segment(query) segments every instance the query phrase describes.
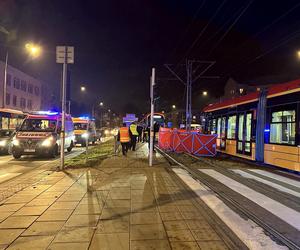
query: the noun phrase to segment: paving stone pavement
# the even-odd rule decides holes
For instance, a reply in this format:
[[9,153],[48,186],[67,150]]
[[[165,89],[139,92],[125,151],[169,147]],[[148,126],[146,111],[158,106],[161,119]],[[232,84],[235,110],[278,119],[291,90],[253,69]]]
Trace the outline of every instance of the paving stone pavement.
[[109,249],[113,250],[124,249],[227,249],[225,243],[203,215],[203,211],[196,207],[192,201],[193,193],[182,184],[168,168],[168,163],[157,154],[154,167],[148,167],[147,152],[147,146],[143,145],[136,152],[129,152],[127,157],[119,155],[105,160],[97,167],[66,170],[62,172],[54,172],[47,176],[43,176],[43,180],[26,188],[3,201],[0,207],[0,249],[101,249]]

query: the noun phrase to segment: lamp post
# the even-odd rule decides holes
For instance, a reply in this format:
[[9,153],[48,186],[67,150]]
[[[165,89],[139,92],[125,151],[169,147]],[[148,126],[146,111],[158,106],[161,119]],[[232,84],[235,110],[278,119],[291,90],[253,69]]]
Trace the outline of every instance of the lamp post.
[[[29,56],[33,59],[34,59],[38,58],[41,54],[42,53],[42,49],[39,45],[32,43],[26,43],[25,46],[26,51]],[[6,98],[7,86],[8,62],[9,54],[8,47],[6,51],[5,61],[4,72],[3,91],[3,100],[2,107],[5,108],[6,104]],[[4,33],[8,36],[9,34],[10,33],[1,26],[0,27],[0,32]]]

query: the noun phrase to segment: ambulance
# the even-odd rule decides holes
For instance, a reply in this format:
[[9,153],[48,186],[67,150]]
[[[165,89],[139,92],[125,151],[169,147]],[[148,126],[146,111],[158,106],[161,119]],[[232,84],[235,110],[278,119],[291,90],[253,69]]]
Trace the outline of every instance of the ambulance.
[[75,140],[75,144],[79,144],[82,146],[86,146],[86,142],[90,143],[90,142],[94,144],[97,140],[97,136],[95,124],[94,120],[93,120],[88,117],[79,117],[75,118],[73,117],[74,128]]
[[[56,112],[44,111],[38,111],[27,115],[20,127],[17,131],[15,135],[12,140],[12,146],[11,153],[15,159],[19,159],[23,155],[42,155],[51,157],[55,157],[60,153],[61,137],[62,117],[61,113]],[[65,127],[65,148],[69,152],[71,151],[74,145],[74,128],[71,116],[66,114]]]

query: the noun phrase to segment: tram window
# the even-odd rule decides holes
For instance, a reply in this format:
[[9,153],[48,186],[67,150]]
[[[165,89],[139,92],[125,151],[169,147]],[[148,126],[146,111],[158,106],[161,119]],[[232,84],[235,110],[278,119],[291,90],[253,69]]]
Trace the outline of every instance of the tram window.
[[217,121],[217,134],[219,138],[221,134],[221,118],[219,117]]
[[251,130],[252,114],[250,113],[249,112],[246,116],[246,132],[245,139],[246,141],[250,141],[251,137]]
[[225,137],[225,133],[226,123],[226,117],[222,117],[222,122],[221,137],[224,138]]
[[296,128],[295,117],[295,110],[290,110],[288,111],[280,111],[272,112],[272,118],[270,126],[270,142],[272,143],[285,144],[295,145],[295,132]]
[[2,129],[8,129],[9,123],[9,118],[5,117],[2,117],[2,123],[1,121],[2,127]]
[[18,122],[17,118],[11,118],[9,124],[9,129],[16,129],[17,125],[18,127]]
[[235,139],[236,133],[236,117],[235,115],[233,116],[229,116],[228,120],[228,124],[227,122],[228,126],[226,127],[228,127],[227,132],[227,138],[230,139]]
[[216,132],[217,128],[217,123],[216,119],[214,119],[212,120],[211,129],[211,134],[215,134],[217,131]]

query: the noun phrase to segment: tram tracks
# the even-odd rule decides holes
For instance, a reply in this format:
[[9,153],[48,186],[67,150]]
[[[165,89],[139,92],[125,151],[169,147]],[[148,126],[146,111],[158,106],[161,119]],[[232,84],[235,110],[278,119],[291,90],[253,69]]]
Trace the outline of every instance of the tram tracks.
[[[189,173],[193,178],[203,184],[209,189],[215,193],[223,202],[236,211],[242,216],[251,220],[263,229],[267,235],[268,235],[275,241],[291,249],[296,250],[300,250],[299,242],[295,242],[281,232],[276,228],[259,216],[258,216],[249,208],[247,208],[242,204],[236,198],[229,195],[221,190],[208,179],[199,171],[193,167],[190,167],[183,161],[179,159],[181,157],[176,157],[176,160],[174,156],[157,148],[158,151],[173,165],[175,165],[183,169]],[[207,167],[209,166],[215,170],[226,171],[231,174],[234,175],[230,170],[225,170],[216,164],[214,164],[208,160],[207,160],[190,155],[186,155],[195,161]]]

